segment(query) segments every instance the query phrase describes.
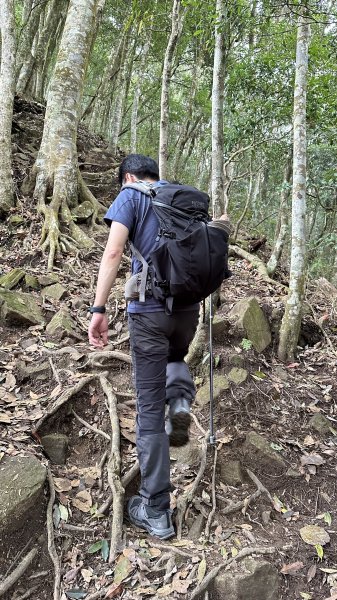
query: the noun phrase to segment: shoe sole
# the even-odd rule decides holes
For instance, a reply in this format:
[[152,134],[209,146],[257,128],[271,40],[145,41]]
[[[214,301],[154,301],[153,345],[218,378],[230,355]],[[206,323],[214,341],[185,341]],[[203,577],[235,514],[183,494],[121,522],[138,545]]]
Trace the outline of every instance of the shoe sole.
[[179,412],[170,417],[172,427],[172,431],[169,436],[170,444],[171,446],[178,447],[183,446],[187,444],[189,440],[189,428],[191,421],[191,417],[189,413],[185,412]]

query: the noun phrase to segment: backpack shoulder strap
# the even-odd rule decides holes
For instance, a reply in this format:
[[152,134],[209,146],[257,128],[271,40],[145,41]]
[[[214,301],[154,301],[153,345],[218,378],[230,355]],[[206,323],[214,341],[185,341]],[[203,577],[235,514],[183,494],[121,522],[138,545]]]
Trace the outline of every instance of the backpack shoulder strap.
[[143,182],[137,182],[133,183],[128,183],[122,186],[121,190],[123,190],[129,188],[134,189],[148,196],[152,197],[155,193],[153,187]]

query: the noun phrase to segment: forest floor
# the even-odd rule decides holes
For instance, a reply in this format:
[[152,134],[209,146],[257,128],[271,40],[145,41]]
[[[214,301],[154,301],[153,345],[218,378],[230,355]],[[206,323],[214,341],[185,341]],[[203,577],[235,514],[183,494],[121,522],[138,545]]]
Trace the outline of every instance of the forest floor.
[[[136,460],[135,441],[135,404],[122,285],[130,264],[126,257],[110,301],[111,326],[108,357],[100,356],[87,343],[88,307],[91,303],[97,270],[107,233],[98,232],[94,250],[57,260],[55,271],[66,292],[60,301],[43,300],[38,292],[30,291],[40,303],[47,323],[61,306],[67,307],[76,323],[76,335],[56,340],[47,335],[43,325],[26,327],[1,323],[0,370],[0,409],[8,416],[0,431],[0,457],[34,454],[51,470],[56,492],[54,512],[54,539],[61,564],[62,598],[194,598],[213,568],[232,558],[231,569],[237,569],[241,551],[248,548],[266,549],[267,560],[281,573],[280,600],[324,600],[337,598],[337,359],[336,300],[314,281],[308,286],[307,299],[310,309],[303,320],[301,344],[295,363],[281,364],[277,358],[277,326],[283,306],[279,290],[260,276],[247,260],[231,258],[232,277],[223,284],[218,314],[224,318],[239,299],[255,295],[272,324],[273,342],[262,354],[243,347],[242,340],[231,330],[214,338],[215,375],[228,375],[232,355],[238,355],[248,375],[246,381],[222,391],[216,401],[215,418],[217,441],[214,448],[204,443],[209,424],[209,406],[195,405],[189,452],[175,450],[172,457],[173,506],[201,474],[200,481],[185,511],[181,538],[160,542],[124,522],[123,529],[124,548],[115,563],[108,563],[112,513],[99,514],[100,507],[112,496],[106,473],[111,444],[104,434],[112,434],[106,396],[97,376],[106,374],[118,399],[118,412],[121,431],[122,475],[127,474]],[[39,107],[17,105],[14,134],[14,158],[19,204],[13,213],[24,218],[19,224],[3,223],[0,229],[1,246],[0,263],[2,273],[20,265],[31,275],[46,273],[47,259],[38,249],[41,221],[30,197],[22,197],[21,184],[34,160],[44,117]],[[93,192],[108,206],[117,190],[116,169],[118,160],[110,155],[103,141],[87,134],[83,128],[79,136],[79,153],[83,171],[99,175],[87,178]],[[53,596],[54,569],[43,541],[38,561],[4,598],[10,600],[26,597],[30,589],[35,600],[50,600]],[[23,530],[1,539],[0,566],[3,573],[19,564],[23,550],[45,533],[48,490],[43,513],[33,514]],[[69,437],[69,454],[65,465],[50,464],[38,440],[49,432],[61,432]],[[282,460],[280,466],[249,451],[245,440],[252,431],[262,435]],[[222,482],[223,465],[238,460],[244,472],[254,475],[232,486]],[[330,542],[320,546],[318,539],[309,544],[302,539],[299,530],[308,525],[320,526],[330,536]],[[313,428],[312,416],[323,414],[332,426],[324,435]],[[198,389],[208,380],[207,359],[193,371]],[[127,485],[125,500],[137,490],[138,475]],[[62,406],[51,416],[44,418],[61,398]],[[82,422],[101,430],[97,434]],[[34,374],[27,376],[27,368],[34,367]],[[38,436],[32,434],[40,421]]]

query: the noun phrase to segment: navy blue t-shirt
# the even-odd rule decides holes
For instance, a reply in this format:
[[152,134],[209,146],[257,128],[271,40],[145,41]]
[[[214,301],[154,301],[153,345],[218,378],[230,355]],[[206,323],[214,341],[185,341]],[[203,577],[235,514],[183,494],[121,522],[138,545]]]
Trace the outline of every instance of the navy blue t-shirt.
[[[150,197],[137,190],[130,188],[125,188],[118,195],[106,213],[104,220],[110,228],[112,221],[118,222],[126,226],[129,231],[129,238],[137,249],[147,262],[149,261],[151,252],[156,248],[157,241],[156,241],[159,225],[158,220],[152,208]],[[165,310],[165,303],[159,301],[152,297],[148,297],[144,303],[134,300],[130,301],[128,305],[128,313],[157,312]],[[142,269],[142,263],[132,256],[132,274],[139,273]],[[184,310],[189,310],[198,309],[199,304],[195,304],[184,308]],[[166,185],[167,181],[161,180],[155,183],[159,186]]]

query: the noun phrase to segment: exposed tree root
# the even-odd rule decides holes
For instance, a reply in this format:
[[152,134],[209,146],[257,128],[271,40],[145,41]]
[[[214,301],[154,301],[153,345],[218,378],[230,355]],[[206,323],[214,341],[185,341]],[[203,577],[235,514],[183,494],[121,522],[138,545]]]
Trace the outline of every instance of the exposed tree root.
[[222,515],[227,515],[231,514],[240,510],[245,514],[249,505],[250,505],[252,501],[259,497],[261,494],[265,494],[270,501],[273,506],[273,500],[270,493],[263,485],[257,477],[247,468],[246,471],[251,480],[256,484],[257,490],[252,494],[243,500],[236,503],[231,503],[225,508],[221,510]]
[[82,175],[80,171],[78,171],[78,179],[79,195],[82,201],[89,202],[93,208],[93,212],[90,218],[91,224],[91,229],[97,229],[101,226],[98,225],[99,221],[99,213],[106,213],[106,207],[101,204],[95,197],[89,189],[83,179]]
[[75,395],[81,390],[97,376],[95,375],[88,375],[77,382],[74,386],[69,389],[64,391],[58,399],[56,399],[54,403],[47,408],[45,413],[37,423],[34,430],[34,433],[37,433],[44,421],[57,412],[71,397]]
[[263,279],[274,287],[278,287],[282,289],[283,293],[288,292],[288,287],[270,277],[267,270],[267,267],[263,261],[256,256],[246,251],[240,247],[236,245],[230,245],[229,250],[229,255],[235,255],[245,259],[256,269]]
[[54,566],[54,589],[53,600],[60,600],[61,571],[60,566],[60,562],[57,553],[55,545],[54,536],[53,513],[53,507],[55,500],[55,489],[53,481],[52,474],[48,468],[48,480],[49,486],[50,496],[47,509],[47,523],[48,545],[48,550],[49,554]]
[[204,474],[206,467],[207,457],[208,435],[208,431],[205,437],[202,442],[202,453],[200,461],[200,467],[197,475],[194,481],[192,486],[179,497],[177,503],[177,514],[176,518],[177,532],[177,537],[180,541],[182,534],[182,530],[183,522],[188,505],[192,500],[194,496],[198,486]]
[[117,350],[110,350],[112,351],[92,352],[87,356],[87,360],[84,366],[97,367],[102,367],[102,361],[106,359],[107,360],[115,359],[123,361],[127,363],[127,364],[131,364],[131,356],[125,353],[121,352]]
[[23,558],[19,565],[14,569],[12,573],[1,582],[0,583],[0,597],[4,596],[4,595],[22,576],[26,571],[33,561],[38,553],[37,547],[29,551],[27,555]]
[[119,420],[117,412],[117,399],[109,382],[106,377],[100,376],[100,382],[103,390],[107,397],[112,431],[111,452],[108,464],[108,480],[113,496],[113,515],[111,529],[111,537],[109,563],[115,560],[117,553],[121,551],[122,547],[123,509],[125,491],[121,481],[120,429]]
[[[129,485],[129,484],[138,474],[140,470],[138,461],[136,461],[129,471],[122,477],[121,482],[124,489]],[[98,510],[97,512],[100,514],[105,514],[110,507],[113,501],[113,494],[111,494]]]
[[190,600],[194,600],[196,598],[201,594],[206,591],[210,584],[215,578],[219,572],[231,564],[232,562],[240,560],[245,557],[254,554],[262,554],[262,555],[275,553],[277,549],[274,547],[265,548],[257,546],[258,547],[250,547],[244,548],[234,557],[232,557],[221,564],[216,566],[208,573],[199,585],[195,588],[190,597]]

